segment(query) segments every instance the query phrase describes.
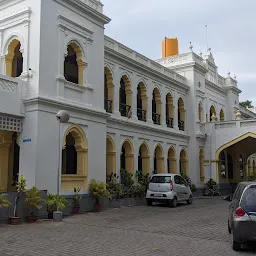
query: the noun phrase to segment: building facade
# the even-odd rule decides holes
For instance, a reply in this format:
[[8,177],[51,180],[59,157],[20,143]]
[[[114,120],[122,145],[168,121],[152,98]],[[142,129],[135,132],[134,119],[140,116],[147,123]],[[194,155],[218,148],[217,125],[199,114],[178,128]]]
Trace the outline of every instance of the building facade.
[[[188,175],[197,187],[202,187],[211,178],[222,184],[238,180],[231,170],[231,164],[225,160],[225,166],[229,167],[229,174],[222,178],[218,168],[221,163],[216,153],[224,142],[217,134],[217,128],[224,126],[230,130],[231,140],[235,140],[239,133],[237,123],[248,122],[254,123],[256,114],[239,106],[239,93],[236,78],[232,78],[229,73],[226,77],[219,75],[210,48],[205,55],[194,53],[192,45],[185,54],[177,54],[177,49],[168,51],[171,55],[163,55],[162,59],[154,61],[104,35],[104,25],[111,21],[103,13],[103,4],[96,0],[0,0],[0,7],[0,100],[1,111],[0,120],[0,191],[13,191],[13,181],[17,180],[18,174],[23,174],[27,180],[28,188],[33,186],[56,194],[59,181],[62,194],[72,194],[74,187],[80,187],[85,194],[91,179],[106,181],[107,175],[113,173],[120,174],[120,169],[125,169],[135,175],[135,170],[141,170],[146,173],[182,173]],[[62,108],[70,113],[70,122],[60,125],[61,144],[58,139],[59,132],[56,114]],[[61,177],[58,181],[58,150],[62,151]],[[252,131],[244,131],[250,138],[255,125],[251,125]],[[243,163],[247,162],[250,152],[243,156]],[[236,130],[232,125],[228,127],[229,121],[235,123]],[[256,172],[253,166],[250,172]]]

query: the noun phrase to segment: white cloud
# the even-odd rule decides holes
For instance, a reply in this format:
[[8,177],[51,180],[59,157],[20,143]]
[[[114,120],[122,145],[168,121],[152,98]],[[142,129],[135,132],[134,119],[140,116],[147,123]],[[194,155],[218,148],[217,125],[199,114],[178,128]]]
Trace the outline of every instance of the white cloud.
[[191,41],[196,52],[206,51],[206,41],[205,24],[208,24],[208,43],[212,50],[216,64],[219,68],[221,75],[225,76],[228,71],[237,75],[239,86],[242,91],[241,99],[247,99],[252,100],[256,105],[256,99],[251,97],[256,94],[256,66],[254,63],[256,35],[255,33],[256,21],[255,16],[256,0],[246,0],[242,2],[238,0],[192,0],[120,0],[102,0],[105,14],[109,16],[112,20],[106,27],[106,34],[137,51],[153,59],[158,59],[161,55],[161,42],[165,36],[170,37],[178,37],[180,53],[188,51],[189,42]]

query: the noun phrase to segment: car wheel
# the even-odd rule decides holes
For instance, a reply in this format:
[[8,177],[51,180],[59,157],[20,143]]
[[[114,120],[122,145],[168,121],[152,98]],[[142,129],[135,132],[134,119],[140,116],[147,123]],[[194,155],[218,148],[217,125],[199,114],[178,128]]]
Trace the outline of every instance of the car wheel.
[[171,199],[171,207],[173,207],[173,208],[177,206],[177,199],[175,196],[172,201]]
[[185,202],[187,202],[187,204],[192,204],[193,200],[193,197],[190,195],[189,199]]
[[238,242],[234,240],[233,233],[231,230],[231,235],[232,247],[234,251],[240,251],[241,249],[241,243]]
[[150,206],[152,206],[152,202],[153,204],[152,200],[148,199],[147,201],[147,205]]
[[229,220],[228,223],[228,231],[230,235],[231,233],[231,229],[229,224]]

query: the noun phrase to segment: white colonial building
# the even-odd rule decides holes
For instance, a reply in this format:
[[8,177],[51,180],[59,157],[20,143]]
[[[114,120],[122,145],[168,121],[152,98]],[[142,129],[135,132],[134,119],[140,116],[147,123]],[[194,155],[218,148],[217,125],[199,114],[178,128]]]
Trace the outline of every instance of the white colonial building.
[[[123,168],[134,174],[139,169],[148,174],[170,172],[187,174],[198,187],[202,187],[211,178],[222,184],[236,182],[247,177],[246,167],[248,157],[255,152],[253,145],[256,134],[256,114],[239,106],[239,93],[236,78],[219,76],[210,48],[205,55],[194,53],[191,45],[187,53],[178,54],[177,39],[167,39],[163,48],[163,58],[156,61],[150,59],[104,35],[104,25],[111,21],[103,13],[103,4],[98,0],[0,0],[0,178],[0,191],[8,191],[13,189],[12,185],[18,173],[23,174],[27,180],[28,187],[34,186],[52,193],[57,192],[57,183],[60,182],[62,195],[72,193],[74,187],[80,187],[86,193],[91,178],[105,181],[107,174],[118,173]],[[68,123],[61,125],[62,151],[62,174],[59,181],[57,179],[59,143],[58,138],[58,124],[55,114],[62,109],[68,111],[71,117]],[[255,162],[250,165],[250,172],[256,171]]]

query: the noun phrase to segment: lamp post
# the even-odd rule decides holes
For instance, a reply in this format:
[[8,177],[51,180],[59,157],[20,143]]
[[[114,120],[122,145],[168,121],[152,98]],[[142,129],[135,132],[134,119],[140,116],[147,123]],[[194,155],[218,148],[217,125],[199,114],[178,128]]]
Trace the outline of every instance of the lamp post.
[[60,136],[61,132],[60,127],[61,129],[61,123],[67,123],[69,120],[70,116],[68,112],[64,110],[60,110],[56,115],[56,117],[59,125],[58,148],[58,163],[57,182],[57,201],[56,199],[57,208],[55,212],[53,212],[53,220],[56,221],[62,221],[62,213],[63,212],[59,211],[59,200],[60,184],[60,180],[61,162],[60,151],[61,153],[61,138]]

